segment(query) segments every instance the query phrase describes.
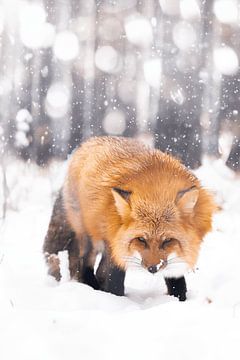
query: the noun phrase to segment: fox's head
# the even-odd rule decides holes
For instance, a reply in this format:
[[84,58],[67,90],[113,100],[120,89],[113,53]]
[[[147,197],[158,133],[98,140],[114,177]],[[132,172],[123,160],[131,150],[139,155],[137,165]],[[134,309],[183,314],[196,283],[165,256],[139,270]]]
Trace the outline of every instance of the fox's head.
[[112,189],[116,209],[121,220],[120,226],[112,243],[112,253],[115,260],[121,267],[136,266],[140,266],[152,273],[162,271],[164,276],[169,277],[177,277],[181,276],[189,269],[193,268],[196,262],[201,242],[203,237],[211,228],[212,213],[215,211],[215,205],[211,195],[204,189],[200,186],[197,179],[194,184],[188,182],[187,184],[178,183],[174,188],[167,183],[159,190],[150,189],[149,192],[140,193],[139,189],[133,190],[128,190],[117,188]]

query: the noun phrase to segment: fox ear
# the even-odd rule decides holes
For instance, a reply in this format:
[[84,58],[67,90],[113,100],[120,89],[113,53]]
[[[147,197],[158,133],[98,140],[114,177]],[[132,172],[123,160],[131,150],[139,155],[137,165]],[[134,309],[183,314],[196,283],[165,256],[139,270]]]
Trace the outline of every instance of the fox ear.
[[119,214],[122,218],[129,215],[130,213],[130,209],[129,200],[131,193],[130,191],[126,191],[119,188],[114,187],[113,189],[112,187],[112,192],[115,202],[116,207]]
[[179,191],[176,198],[176,203],[180,210],[187,215],[192,213],[197,202],[199,194],[199,190],[194,186],[190,188],[185,190]]

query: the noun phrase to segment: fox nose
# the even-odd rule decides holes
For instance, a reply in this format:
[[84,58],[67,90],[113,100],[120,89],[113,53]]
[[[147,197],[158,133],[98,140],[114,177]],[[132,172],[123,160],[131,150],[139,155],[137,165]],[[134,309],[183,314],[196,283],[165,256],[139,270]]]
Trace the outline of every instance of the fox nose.
[[154,274],[154,272],[155,274],[158,270],[156,265],[151,265],[153,266],[149,266],[148,269],[149,272]]

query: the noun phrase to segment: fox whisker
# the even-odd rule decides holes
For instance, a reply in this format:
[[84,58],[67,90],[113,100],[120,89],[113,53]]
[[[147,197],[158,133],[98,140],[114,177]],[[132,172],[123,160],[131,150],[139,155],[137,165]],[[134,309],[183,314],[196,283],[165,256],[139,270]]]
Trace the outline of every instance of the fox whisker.
[[125,256],[121,258],[123,259],[123,260],[130,265],[134,265],[132,266],[140,268],[142,267],[140,260],[134,257],[129,256]]
[[141,261],[139,258],[133,255],[128,255],[130,256],[123,256],[123,258],[129,258],[134,259],[138,261]]
[[139,264],[141,264],[141,260],[133,256],[123,256],[122,259],[128,261],[133,261]]
[[133,262],[126,262],[130,265],[134,265],[134,267],[140,267],[138,268],[143,267],[141,265]]
[[182,260],[178,257],[173,257],[175,258],[172,258],[168,260],[167,259],[167,264],[176,263],[181,263],[186,262]]
[[167,262],[167,265],[182,264],[184,263],[184,264],[187,262],[183,261],[180,260],[178,261]]
[[135,269],[133,270],[141,271],[145,272],[145,270],[141,265],[129,263],[130,270],[131,269]]
[[179,259],[179,256],[175,256],[175,257],[168,259],[167,262],[170,262],[174,260]]
[[141,264],[134,261],[128,260],[125,261],[129,264],[133,264],[137,266],[141,267]]

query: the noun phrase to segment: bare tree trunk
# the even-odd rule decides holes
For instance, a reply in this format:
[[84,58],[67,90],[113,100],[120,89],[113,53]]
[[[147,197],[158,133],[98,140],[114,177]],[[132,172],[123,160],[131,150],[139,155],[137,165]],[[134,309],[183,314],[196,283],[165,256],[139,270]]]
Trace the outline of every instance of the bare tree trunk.
[[[159,107],[155,129],[156,143],[156,147],[168,152],[181,159],[183,163],[191,168],[197,168],[201,163],[202,152],[201,141],[201,132],[200,119],[202,96],[202,87],[199,83],[198,73],[199,69],[199,57],[200,49],[197,43],[193,55],[190,49],[180,50],[173,42],[173,31],[178,19],[169,15],[164,13],[158,20],[158,25],[163,33],[161,48],[162,70],[163,75],[160,92]],[[190,66],[189,59],[191,56],[195,57],[195,68]],[[197,35],[201,22],[197,21],[194,28]],[[179,57],[182,57],[183,67],[179,67],[178,63]]]
[[213,13],[213,0],[205,0],[202,4],[202,14],[203,28],[201,41],[202,47],[202,73],[204,86],[203,107],[201,117],[201,122],[203,130],[203,151],[209,155],[218,157],[219,155],[218,145],[220,125],[219,119],[218,117],[220,105],[221,75],[215,71],[213,59],[213,47],[219,43],[219,36],[218,32],[219,26],[217,27]]
[[6,168],[5,162],[3,158],[1,162],[2,174],[2,180],[3,194],[2,211],[2,219],[4,220],[6,218],[8,202],[9,191],[7,183]]

